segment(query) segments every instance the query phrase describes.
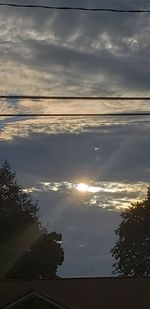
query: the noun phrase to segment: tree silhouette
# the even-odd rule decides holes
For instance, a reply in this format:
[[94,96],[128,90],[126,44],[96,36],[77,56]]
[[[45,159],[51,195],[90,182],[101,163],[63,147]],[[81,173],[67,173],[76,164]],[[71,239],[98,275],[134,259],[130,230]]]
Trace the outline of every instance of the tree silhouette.
[[15,172],[13,172],[8,162],[6,160],[0,169],[0,277],[7,278],[36,278],[43,277],[45,278],[56,277],[57,267],[62,264],[64,257],[64,253],[61,244],[62,235],[54,232],[49,233],[46,228],[43,228],[39,220],[39,210],[38,203],[33,201],[31,195],[24,190],[17,182]]
[[112,265],[115,269],[113,273],[122,276],[128,276],[137,277],[146,276],[150,276],[150,188],[148,188],[146,197],[143,201],[135,203],[131,205],[132,207],[126,210],[121,214],[122,220],[118,228],[115,232],[119,237],[115,245],[111,251],[112,255],[115,259],[115,263]]

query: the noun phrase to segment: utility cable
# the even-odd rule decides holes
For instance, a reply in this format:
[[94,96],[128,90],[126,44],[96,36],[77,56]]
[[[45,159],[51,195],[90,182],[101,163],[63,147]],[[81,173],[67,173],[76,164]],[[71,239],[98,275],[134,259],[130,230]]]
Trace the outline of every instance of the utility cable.
[[104,12],[121,13],[150,13],[150,10],[146,9],[122,9],[104,8],[96,8],[78,7],[60,6],[56,6],[40,5],[24,4],[20,4],[4,3],[0,3],[0,6],[4,6],[18,8],[36,8],[41,9],[58,10],[64,10],[81,11],[98,12]]

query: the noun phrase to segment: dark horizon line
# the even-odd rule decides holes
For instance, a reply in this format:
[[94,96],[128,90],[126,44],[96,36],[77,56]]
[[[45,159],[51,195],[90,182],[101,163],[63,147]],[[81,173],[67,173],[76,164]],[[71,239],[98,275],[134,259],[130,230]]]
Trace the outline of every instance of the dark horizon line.
[[43,278],[39,279],[35,278],[31,278],[27,279],[23,278],[16,279],[10,278],[5,279],[5,278],[0,277],[0,282],[21,282],[26,281],[24,282],[41,281],[56,281],[60,280],[61,281],[80,280],[109,280],[129,280],[148,280],[146,279],[150,280],[150,276],[115,276],[103,276],[97,275],[99,276],[80,276],[82,277],[77,276],[65,277],[47,278]]

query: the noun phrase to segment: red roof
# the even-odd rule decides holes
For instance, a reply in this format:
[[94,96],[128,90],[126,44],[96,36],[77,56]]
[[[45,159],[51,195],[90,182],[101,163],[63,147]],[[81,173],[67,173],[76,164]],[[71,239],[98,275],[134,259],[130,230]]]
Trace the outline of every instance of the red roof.
[[11,302],[32,290],[42,294],[58,302],[71,309],[99,309],[101,308],[106,309],[110,308],[121,309],[146,309],[150,308],[150,278],[67,278],[67,279],[35,280],[22,281],[8,280],[0,280],[0,306]]

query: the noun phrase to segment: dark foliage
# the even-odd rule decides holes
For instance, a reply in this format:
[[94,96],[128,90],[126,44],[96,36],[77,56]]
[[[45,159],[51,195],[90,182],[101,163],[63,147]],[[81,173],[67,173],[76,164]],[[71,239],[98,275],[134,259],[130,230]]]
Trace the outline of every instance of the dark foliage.
[[4,164],[0,169],[0,277],[7,278],[37,278],[41,277],[48,278],[56,276],[57,266],[62,264],[64,257],[64,253],[61,244],[62,235],[54,232],[49,233],[47,229],[43,228],[39,220],[38,210],[39,212],[38,203],[33,202],[30,194],[24,191],[24,189],[17,183],[15,174],[6,160]]
[[118,274],[120,276],[128,276],[137,277],[146,276],[150,276],[150,189],[148,188],[147,194],[146,198],[142,201],[131,205],[132,206],[121,214],[122,220],[118,228],[115,232],[118,237],[119,237],[114,247],[111,251],[112,255],[115,259],[114,267],[115,269],[114,274]]

